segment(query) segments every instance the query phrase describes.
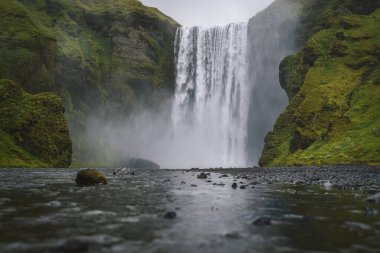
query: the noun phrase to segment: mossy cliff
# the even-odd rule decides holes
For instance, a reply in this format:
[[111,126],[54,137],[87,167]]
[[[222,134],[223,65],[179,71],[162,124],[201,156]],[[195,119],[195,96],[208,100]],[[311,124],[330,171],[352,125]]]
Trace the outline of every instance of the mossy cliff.
[[260,166],[351,164],[380,164],[380,1],[326,0],[315,0],[313,1],[300,1],[302,17],[297,40],[302,46],[299,52],[284,59],[280,67],[280,80],[289,97],[289,104],[286,110],[279,118],[274,126],[274,130],[267,135],[264,148],[260,162]]
[[66,116],[73,141],[76,159],[85,159],[86,141],[83,137],[88,116],[100,111],[107,116],[127,114],[139,103],[154,106],[160,101],[164,93],[174,90],[173,46],[176,28],[180,25],[154,8],[146,7],[136,0],[0,0],[0,78],[12,79],[20,83],[26,91],[34,94],[44,92],[54,92],[61,97],[66,109]]
[[0,79],[0,167],[67,167],[71,164],[72,147],[68,129],[64,114],[64,108],[59,97],[52,93],[44,93],[33,95],[26,93],[18,83],[10,80]]

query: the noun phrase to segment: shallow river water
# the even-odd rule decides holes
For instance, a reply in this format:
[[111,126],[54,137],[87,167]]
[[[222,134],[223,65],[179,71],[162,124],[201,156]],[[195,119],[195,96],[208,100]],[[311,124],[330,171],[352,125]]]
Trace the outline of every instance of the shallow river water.
[[[380,252],[380,205],[364,202],[365,196],[359,192],[340,191],[311,186],[257,183],[246,179],[237,179],[231,176],[225,177],[217,173],[211,173],[209,181],[196,178],[197,172],[187,171],[140,171],[133,175],[114,175],[110,169],[100,170],[108,177],[109,185],[82,188],[75,185],[75,177],[78,170],[70,169],[52,169],[38,170],[16,169],[0,169],[0,252],[165,252],[252,252]],[[257,226],[252,223],[260,217],[271,218],[271,224],[267,226]],[[173,220],[165,218],[165,214],[171,211],[177,212]],[[247,185],[246,189],[234,189],[230,186],[235,182],[239,185]]]

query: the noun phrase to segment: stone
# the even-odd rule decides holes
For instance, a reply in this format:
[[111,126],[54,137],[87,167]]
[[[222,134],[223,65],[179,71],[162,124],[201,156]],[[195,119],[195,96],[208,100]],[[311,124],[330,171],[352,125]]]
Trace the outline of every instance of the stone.
[[198,180],[199,179],[207,179],[208,177],[206,173],[203,172],[197,175]]
[[268,226],[272,224],[271,219],[267,217],[261,217],[257,219],[253,222],[253,225],[261,227],[266,226]]
[[232,186],[233,189],[236,189],[237,187],[237,183],[233,183]]
[[371,196],[370,195],[367,199],[367,202],[376,203],[380,203],[380,193],[376,193],[378,194],[375,194]]
[[165,220],[166,219],[175,219],[177,215],[176,212],[172,211],[168,212],[164,215]]
[[126,167],[138,169],[160,169],[160,166],[154,162],[146,159],[136,158],[131,158],[133,159],[129,159],[125,165],[126,165]]
[[107,184],[107,180],[103,174],[94,169],[85,169],[87,170],[83,170],[78,173],[76,178],[76,182],[78,186],[91,186],[101,184]]

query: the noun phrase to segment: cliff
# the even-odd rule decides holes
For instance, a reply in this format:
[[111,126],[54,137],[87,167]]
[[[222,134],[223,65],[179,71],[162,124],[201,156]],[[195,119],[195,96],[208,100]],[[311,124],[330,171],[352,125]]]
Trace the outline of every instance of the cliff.
[[172,92],[174,84],[173,49],[175,33],[178,24],[155,9],[146,7],[136,0],[5,0],[1,0],[0,6],[0,77],[18,81],[27,92],[34,94],[44,92],[54,92],[61,97],[66,109],[66,116],[73,141],[76,160],[86,160],[86,148],[87,142],[84,136],[88,116],[100,112],[110,119],[115,115],[126,115],[138,104],[156,106],[167,91]]
[[260,161],[260,166],[311,165],[350,164],[380,164],[380,10],[380,1],[336,1],[316,1],[301,1],[301,24],[299,28],[297,40],[301,48],[297,54],[285,57],[280,66],[280,77],[281,85],[286,91],[289,98],[289,104],[277,121],[272,132],[267,135],[263,152]]
[[43,93],[35,95],[31,95],[25,92],[18,83],[0,78],[0,167],[67,167],[71,164],[72,147],[68,129],[64,114],[64,108],[59,97],[52,93]]

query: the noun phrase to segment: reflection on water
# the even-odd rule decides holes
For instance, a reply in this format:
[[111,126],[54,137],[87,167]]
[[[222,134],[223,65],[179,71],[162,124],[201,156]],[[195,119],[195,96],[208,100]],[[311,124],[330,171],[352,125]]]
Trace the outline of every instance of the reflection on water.
[[[196,174],[192,172],[176,171],[140,171],[136,176],[122,175],[112,175],[112,170],[102,170],[109,180],[109,185],[103,186],[82,188],[75,186],[74,181],[77,170],[42,170],[0,169],[0,252],[318,252],[380,252],[380,217],[375,213],[380,210],[378,205],[371,205],[363,201],[363,196],[354,193],[334,191],[304,186],[256,184],[243,179],[236,180],[232,177],[221,177],[221,174],[211,173],[210,182],[196,178]],[[251,223],[261,217],[271,218],[271,226],[256,226]],[[174,219],[165,219],[164,214],[169,211],[175,211],[178,216]],[[239,185],[247,185],[246,189],[234,189],[230,186],[234,182]],[[372,210],[365,215],[364,208]]]

